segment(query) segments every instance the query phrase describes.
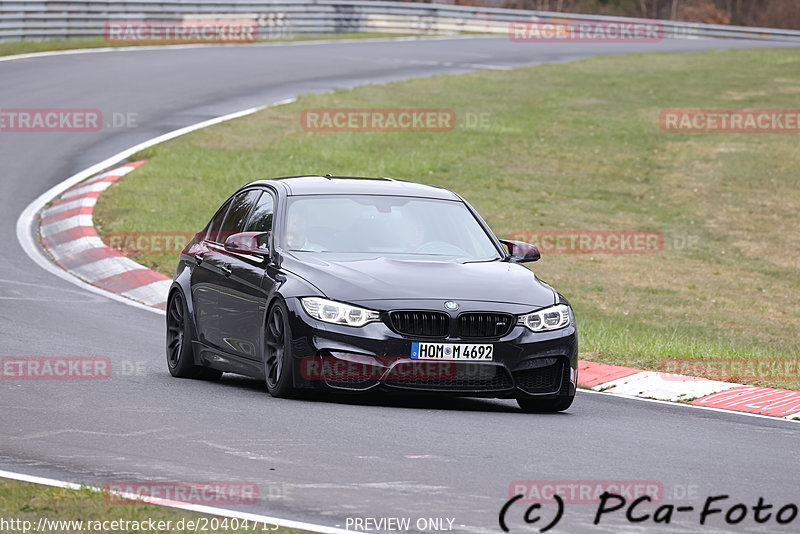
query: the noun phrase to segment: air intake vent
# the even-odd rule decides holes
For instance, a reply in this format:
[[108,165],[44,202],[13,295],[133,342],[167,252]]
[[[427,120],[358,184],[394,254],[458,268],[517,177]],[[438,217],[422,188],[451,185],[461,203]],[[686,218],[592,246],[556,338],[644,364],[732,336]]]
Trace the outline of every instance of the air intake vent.
[[425,389],[457,391],[482,390],[505,390],[512,388],[512,382],[508,373],[502,366],[473,363],[449,362],[436,362],[440,365],[432,371],[426,362],[418,362],[403,362],[396,365],[385,378],[385,383],[390,386],[402,388]]
[[563,380],[569,381],[570,368],[569,363],[560,357],[556,362],[550,365],[542,367],[530,369],[514,373],[514,378],[517,386],[525,391],[529,393],[538,393],[557,392]]

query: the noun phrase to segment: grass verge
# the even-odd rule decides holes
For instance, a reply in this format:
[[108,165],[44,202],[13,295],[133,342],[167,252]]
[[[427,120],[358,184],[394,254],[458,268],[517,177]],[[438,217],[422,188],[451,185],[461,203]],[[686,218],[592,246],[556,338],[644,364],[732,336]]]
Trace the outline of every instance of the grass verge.
[[[792,361],[800,348],[800,175],[800,146],[793,134],[673,134],[660,131],[660,111],[672,108],[796,108],[800,91],[800,51],[786,49],[600,57],[572,63],[408,81],[303,97],[294,103],[193,133],[145,152],[150,162],[103,194],[95,211],[101,233],[197,231],[236,188],[256,178],[300,174],[390,176],[445,186],[462,194],[476,206],[501,237],[553,230],[655,230],[664,236],[664,249],[658,254],[547,254],[531,268],[572,301],[581,327],[581,358],[659,370],[664,359],[747,359]],[[450,108],[460,125],[450,132],[326,133],[303,131],[298,117],[306,108],[388,108]],[[796,365],[794,376],[730,376],[730,380],[800,389]],[[175,254],[137,256],[136,260],[171,276],[176,260]]]
[[[106,499],[102,493],[90,489],[74,490],[51,487],[0,478],[0,532],[49,532],[66,534],[92,532],[112,532],[122,534],[139,534],[146,532],[182,533],[199,531],[217,533],[250,532],[268,532],[276,534],[301,534],[307,531],[283,528],[272,525],[255,525],[251,521],[246,527],[243,522],[209,515],[185,511],[167,507],[141,504],[120,505]],[[199,525],[207,528],[195,528]]]

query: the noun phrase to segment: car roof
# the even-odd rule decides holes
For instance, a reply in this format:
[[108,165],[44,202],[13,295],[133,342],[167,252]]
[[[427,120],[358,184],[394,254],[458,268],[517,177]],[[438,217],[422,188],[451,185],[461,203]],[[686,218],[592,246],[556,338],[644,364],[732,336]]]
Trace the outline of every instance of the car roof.
[[325,175],[327,176],[310,175],[306,176],[283,177],[257,181],[248,185],[261,185],[281,183],[289,196],[310,195],[377,195],[406,196],[450,200],[462,200],[459,196],[445,188],[389,178],[348,177]]

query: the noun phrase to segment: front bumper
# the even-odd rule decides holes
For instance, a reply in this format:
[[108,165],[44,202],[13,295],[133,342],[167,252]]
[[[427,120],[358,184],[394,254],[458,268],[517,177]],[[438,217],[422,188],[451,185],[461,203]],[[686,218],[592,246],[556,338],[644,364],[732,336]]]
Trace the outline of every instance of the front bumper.
[[[429,393],[468,396],[505,398],[524,397],[544,399],[574,395],[577,382],[577,331],[574,325],[553,332],[535,333],[522,326],[515,326],[503,337],[487,339],[465,339],[453,337],[435,339],[415,338],[397,333],[390,327],[387,313],[381,312],[382,321],[370,323],[362,327],[352,327],[321,322],[311,317],[303,310],[299,298],[286,299],[292,335],[295,386],[299,388],[317,388],[347,392],[359,392],[379,390],[403,393]],[[490,343],[494,345],[493,362],[448,362],[410,359],[411,343],[417,341],[481,344]],[[519,313],[515,305],[513,310],[496,308],[491,311]],[[409,309],[423,309],[416,303],[407,305]]]

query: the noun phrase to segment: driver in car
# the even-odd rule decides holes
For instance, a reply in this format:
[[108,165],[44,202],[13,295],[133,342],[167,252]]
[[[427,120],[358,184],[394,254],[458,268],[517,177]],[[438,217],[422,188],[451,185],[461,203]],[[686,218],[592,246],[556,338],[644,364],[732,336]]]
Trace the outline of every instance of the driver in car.
[[293,251],[316,252],[322,252],[327,251],[327,248],[319,244],[312,242],[308,239],[308,222],[305,217],[290,217],[287,223],[287,243],[288,249]]

